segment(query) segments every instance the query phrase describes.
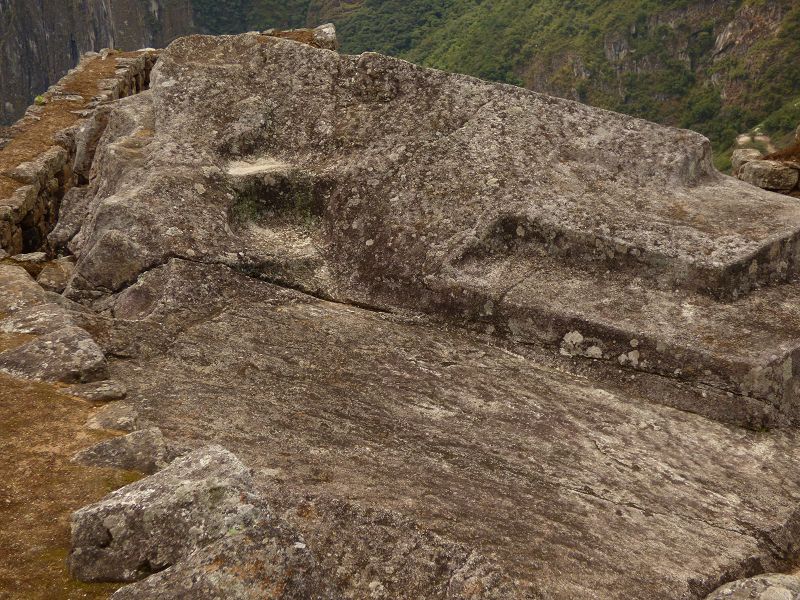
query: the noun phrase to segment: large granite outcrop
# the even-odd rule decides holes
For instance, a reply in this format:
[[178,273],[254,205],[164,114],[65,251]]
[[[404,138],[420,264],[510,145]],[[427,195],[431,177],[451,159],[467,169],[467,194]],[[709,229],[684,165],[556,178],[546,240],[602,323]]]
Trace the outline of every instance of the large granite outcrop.
[[[520,597],[567,599],[598,596],[608,600],[702,598],[726,581],[790,566],[797,556],[800,478],[795,467],[800,443],[794,430],[748,431],[654,403],[658,382],[639,377],[604,378],[596,372],[570,373],[556,356],[542,349],[524,356],[493,345],[491,338],[446,329],[421,320],[318,299],[237,273],[228,267],[175,259],[149,272],[117,297],[115,317],[95,332],[112,354],[112,376],[126,382],[129,402],[143,419],[194,445],[219,442],[236,453],[249,466],[271,507],[295,527],[324,568],[356,588],[351,598],[370,598],[369,584],[377,580],[392,598],[443,597],[456,566],[446,574],[425,565],[465,565],[472,551],[489,557],[512,578]],[[390,509],[408,520],[372,516],[322,498],[336,497],[380,513]],[[680,398],[692,392],[676,381],[664,392]],[[434,532],[448,543],[431,541]],[[170,590],[185,585],[173,579]]]
[[691,404],[694,411],[755,426],[798,420],[796,362],[800,315],[791,302],[798,268],[800,206],[791,199],[761,191],[713,171],[708,141],[700,136],[516,88],[422,68],[375,54],[347,56],[257,34],[218,38],[197,36],[179,39],[165,52],[154,72],[151,90],[118,103],[98,144],[93,183],[62,210],[64,226],[53,233],[51,244],[77,255],[76,271],[64,293],[77,301],[101,301],[133,284],[140,275],[174,257],[220,264],[323,297],[377,307],[414,309],[458,321],[518,342],[558,347],[574,331],[587,343],[566,353],[708,387],[708,399]]
[[[728,581],[790,568],[800,556],[798,451],[798,245],[800,204],[714,172],[705,138],[519,89],[422,68],[374,54],[352,57],[259,34],[178,39],[160,56],[148,90],[116,102],[76,136],[76,148],[91,137],[79,187],[65,198],[49,245],[75,256],[75,268],[59,301],[30,292],[33,279],[9,271],[9,289],[24,290],[9,322],[32,328],[42,322],[26,313],[28,302],[61,304],[106,355],[109,376],[128,390],[122,426],[159,428],[180,445],[224,444],[250,469],[239,501],[277,513],[287,526],[262,536],[254,519],[238,545],[224,534],[227,514],[239,515],[235,494],[226,494],[233,512],[194,514],[212,534],[173,519],[196,490],[201,499],[215,498],[204,474],[184,494],[169,473],[192,468],[185,460],[77,514],[71,569],[84,580],[141,580],[119,597],[182,597],[191,579],[211,595],[227,584],[246,591],[264,573],[297,591],[310,582],[291,578],[292,563],[348,598],[702,598]],[[291,554],[300,535],[308,553]],[[213,509],[204,499],[186,510]]]

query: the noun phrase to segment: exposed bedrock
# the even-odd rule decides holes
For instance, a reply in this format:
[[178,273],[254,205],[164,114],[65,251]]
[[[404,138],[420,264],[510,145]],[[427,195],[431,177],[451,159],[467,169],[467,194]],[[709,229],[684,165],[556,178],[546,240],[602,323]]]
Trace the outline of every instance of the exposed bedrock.
[[[174,257],[228,265],[245,273],[331,299],[376,307],[420,310],[525,344],[547,345],[562,353],[704,386],[700,399],[663,398],[673,405],[753,427],[783,425],[797,420],[799,311],[795,304],[800,206],[792,199],[759,190],[713,171],[708,142],[701,136],[512,87],[422,68],[375,54],[347,56],[257,34],[217,38],[194,36],[175,41],[159,60],[148,92],[118,102],[99,128],[86,127],[97,140],[89,186],[67,197],[49,244],[72,251],[79,259],[65,295],[113,310],[114,295],[134,284],[142,274]],[[577,333],[587,344],[564,348],[565,336]]]
[[[493,340],[396,315],[327,301],[255,279],[226,267],[176,259],[150,271],[117,297],[115,317],[92,331],[111,355],[111,376],[124,382],[138,419],[191,446],[221,443],[253,469],[253,480],[271,507],[301,533],[309,550],[352,598],[372,598],[370,584],[387,589],[387,598],[447,598],[448,583],[473,552],[486,557],[515,582],[513,589],[523,597],[565,599],[599,596],[606,600],[702,598],[725,582],[759,573],[789,568],[798,559],[800,478],[795,467],[800,443],[793,429],[751,432],[651,402],[653,383],[628,376],[603,381],[596,373],[570,374],[546,350],[527,357],[492,345]],[[214,555],[207,554],[170,574],[168,590],[177,590]],[[670,393],[687,394],[677,383]],[[156,585],[147,583],[140,598]]]
[[79,579],[136,582],[118,598],[181,597],[232,588],[258,598],[260,581],[283,582],[286,594],[352,598],[700,599],[729,581],[792,568],[800,557],[798,448],[798,247],[800,208],[791,198],[763,191],[713,171],[704,137],[514,88],[426,69],[374,54],[352,57],[258,34],[179,39],[164,52],[152,73],[150,90],[111,103],[75,132],[75,186],[64,197],[48,247],[75,255],[63,296],[43,291],[23,267],[0,265],[2,330],[37,337],[0,355],[35,350],[25,364],[36,364],[61,330],[87,333],[105,356],[105,372],[71,380],[75,392],[98,400],[127,396],[121,410],[106,409],[92,423],[140,431],[86,451],[81,460],[154,470],[174,457],[155,427],[178,448],[223,444],[211,457],[237,476],[195,471],[188,457],[76,514],[70,566]]

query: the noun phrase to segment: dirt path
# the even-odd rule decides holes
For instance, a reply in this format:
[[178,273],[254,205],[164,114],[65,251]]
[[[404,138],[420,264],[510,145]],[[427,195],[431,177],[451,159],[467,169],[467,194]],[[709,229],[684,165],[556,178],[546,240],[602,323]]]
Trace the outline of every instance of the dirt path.
[[[76,451],[114,434],[89,430],[85,426],[86,420],[97,408],[91,403],[65,395],[54,386],[19,381],[0,374],[0,547],[0,599],[43,600],[107,598],[117,585],[86,585],[69,579],[65,566],[69,543],[69,515],[73,511],[136,479],[138,474],[114,470],[73,465],[68,461]],[[0,350],[20,341],[0,335]]]

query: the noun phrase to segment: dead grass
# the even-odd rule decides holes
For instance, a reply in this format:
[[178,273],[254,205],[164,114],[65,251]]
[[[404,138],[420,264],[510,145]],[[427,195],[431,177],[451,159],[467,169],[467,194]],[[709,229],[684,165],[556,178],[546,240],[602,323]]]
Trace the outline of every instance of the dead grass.
[[[0,600],[62,600],[107,598],[119,585],[84,584],[69,579],[65,563],[69,547],[69,517],[71,512],[138,478],[138,473],[73,465],[69,459],[75,452],[112,435],[87,429],[84,422],[97,410],[93,404],[66,395],[55,386],[16,380],[0,374],[0,450],[3,458],[0,465]],[[24,342],[0,335],[0,349]]]
[[139,53],[111,52],[106,59],[94,58],[80,71],[66,77],[60,81],[66,93],[82,97],[82,101],[52,101],[42,106],[39,120],[27,123],[21,127],[14,128],[14,137],[6,147],[0,150],[0,198],[7,198],[23,184],[6,174],[22,163],[32,160],[54,144],[54,134],[72,125],[79,120],[79,116],[71,112],[81,110],[99,93],[98,82],[103,79],[108,79],[114,77],[116,66],[115,58],[134,57]]
[[763,159],[771,160],[800,161],[800,143],[798,143],[770,154],[766,155]]

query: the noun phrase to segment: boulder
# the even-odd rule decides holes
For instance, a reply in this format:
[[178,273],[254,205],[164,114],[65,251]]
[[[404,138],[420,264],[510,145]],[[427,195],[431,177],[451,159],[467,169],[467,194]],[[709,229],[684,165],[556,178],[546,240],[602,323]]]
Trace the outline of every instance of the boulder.
[[19,333],[37,335],[53,332],[64,327],[76,325],[73,320],[68,310],[57,304],[49,302],[44,304],[37,304],[21,309],[12,315],[0,321],[0,332],[9,333]]
[[0,369],[12,375],[44,381],[67,383],[77,383],[97,381],[108,378],[108,366],[103,352],[88,333],[79,327],[66,326],[41,336],[21,346],[0,353]]
[[762,155],[757,149],[736,149],[732,154],[731,159],[732,171],[735,176],[741,167],[748,162],[761,159]]
[[37,282],[46,290],[61,293],[65,288],[74,270],[74,260],[70,257],[64,257],[48,263],[43,267],[37,278]]
[[332,50],[337,50],[339,46],[335,25],[332,23],[328,23],[319,26],[313,29],[313,39],[316,46],[320,48]]
[[738,177],[743,181],[764,189],[781,192],[787,192],[793,189],[797,184],[800,177],[800,170],[786,165],[778,161],[766,160],[755,160],[746,163],[741,167],[738,173]]
[[764,574],[730,583],[721,587],[709,595],[705,600],[800,600],[800,578],[794,576],[779,574]]
[[77,463],[92,466],[109,467],[151,474],[165,467],[176,458],[180,452],[166,442],[160,429],[156,428],[151,428],[130,433],[126,435],[105,440],[76,454],[72,460]]
[[91,417],[87,421],[86,426],[91,429],[127,431],[128,432],[134,431],[139,423],[139,418],[138,411],[129,404],[122,402],[114,402],[104,406],[100,409]]
[[227,536],[233,536],[254,524],[266,511],[252,492],[251,472],[232,454],[220,446],[211,446],[196,451],[176,460],[162,471],[114,492],[97,503],[78,510],[72,515],[71,528],[72,546],[68,561],[70,574],[81,581],[90,582],[111,581],[132,582],[168,568],[198,549]]
[[11,314],[21,309],[46,302],[45,292],[22,267],[0,263],[0,314]]
[[284,524],[275,525],[262,521],[242,533],[226,537],[199,550],[177,564],[138,583],[124,587],[111,596],[113,600],[265,600],[336,600],[344,597],[330,588],[330,576],[319,573],[314,557],[302,538]]
[[71,386],[65,390],[69,394],[83,398],[95,402],[104,402],[120,400],[126,397],[127,393],[126,387],[122,383],[112,380],[105,380],[88,383],[75,385]]

